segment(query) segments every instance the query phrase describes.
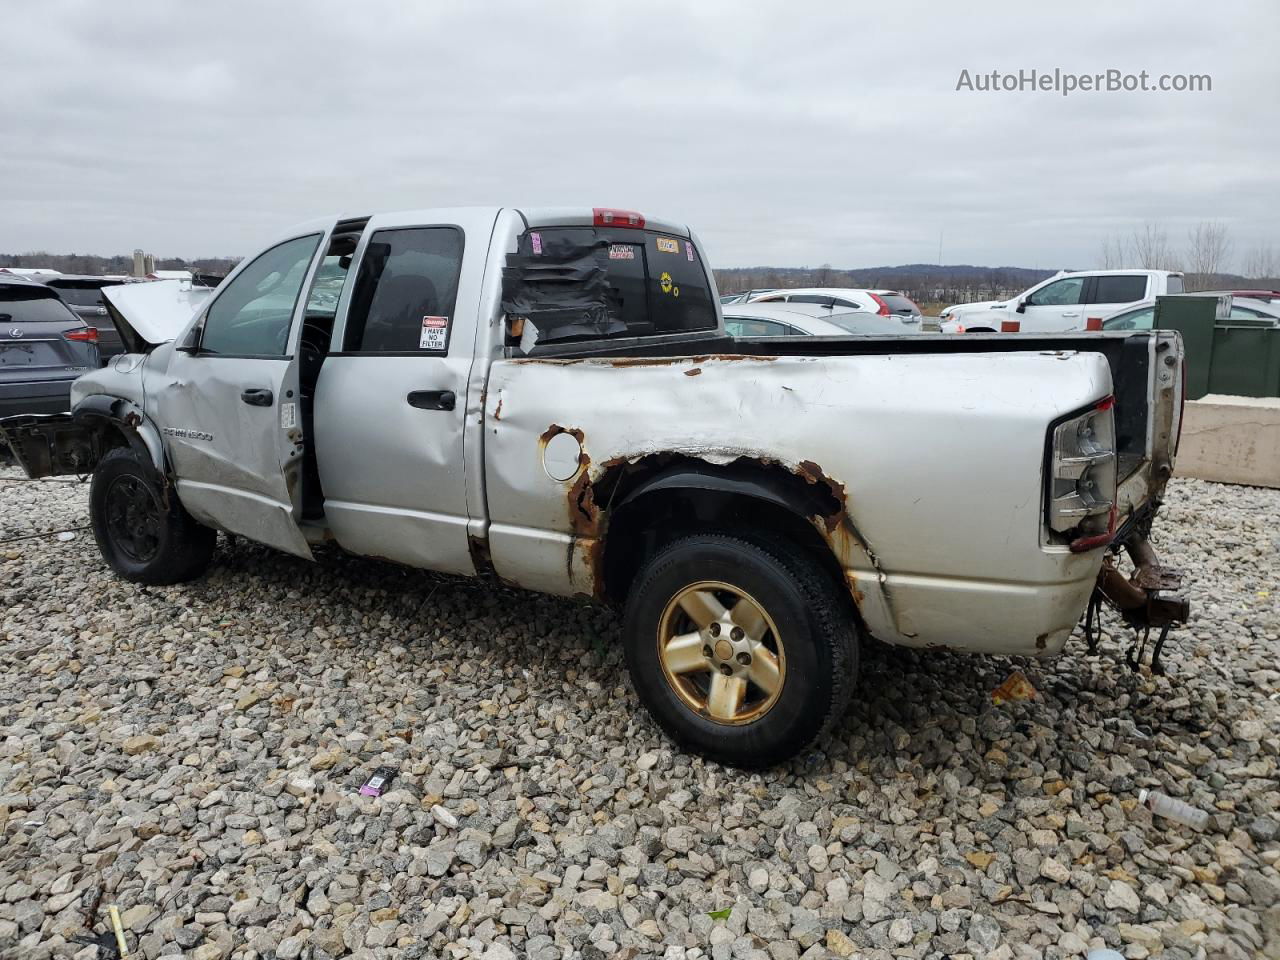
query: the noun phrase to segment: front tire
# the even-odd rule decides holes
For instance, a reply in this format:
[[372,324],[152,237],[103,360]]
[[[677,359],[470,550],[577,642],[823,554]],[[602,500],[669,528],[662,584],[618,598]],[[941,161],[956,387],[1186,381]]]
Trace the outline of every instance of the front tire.
[[792,758],[823,734],[844,711],[856,676],[858,639],[854,614],[830,577],[800,550],[785,543],[762,545],[726,535],[700,534],[674,541],[643,566],[627,599],[623,628],[627,663],[638,695],[656,721],[678,744],[728,765],[746,768],[768,767]]
[[166,585],[195,579],[206,570],[211,560],[216,540],[216,532],[197,523],[172,494],[166,497],[159,478],[151,464],[129,448],[114,448],[104,456],[94,471],[90,492],[90,521],[100,552],[111,568],[124,579],[148,585]]

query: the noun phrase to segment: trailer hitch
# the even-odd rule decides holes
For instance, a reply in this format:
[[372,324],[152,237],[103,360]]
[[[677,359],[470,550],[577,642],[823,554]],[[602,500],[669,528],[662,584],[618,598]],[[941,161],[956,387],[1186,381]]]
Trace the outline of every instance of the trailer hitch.
[[1125,655],[1130,669],[1139,670],[1153,628],[1160,629],[1150,660],[1151,671],[1159,676],[1165,673],[1161,653],[1173,626],[1188,621],[1190,612],[1189,600],[1177,592],[1181,585],[1181,574],[1176,570],[1162,566],[1146,537],[1137,533],[1123,544],[1134,565],[1134,573],[1127,579],[1116,565],[1113,552],[1106,555],[1085,615],[1085,635],[1090,653],[1096,649],[1098,616],[1104,603],[1118,611],[1126,624],[1135,630],[1135,640]]

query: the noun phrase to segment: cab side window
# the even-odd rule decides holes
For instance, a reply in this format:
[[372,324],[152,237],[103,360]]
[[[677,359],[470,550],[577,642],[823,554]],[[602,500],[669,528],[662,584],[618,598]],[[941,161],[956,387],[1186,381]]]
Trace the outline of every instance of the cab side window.
[[305,277],[320,240],[319,234],[289,240],[264,252],[238,274],[206,310],[199,350],[203,354],[283,358],[286,352],[291,320]]
[[463,233],[458,228],[446,227],[379,229],[370,238],[356,276],[343,343],[343,351],[369,353],[420,353],[441,355],[447,353],[448,335],[455,307],[463,253]]

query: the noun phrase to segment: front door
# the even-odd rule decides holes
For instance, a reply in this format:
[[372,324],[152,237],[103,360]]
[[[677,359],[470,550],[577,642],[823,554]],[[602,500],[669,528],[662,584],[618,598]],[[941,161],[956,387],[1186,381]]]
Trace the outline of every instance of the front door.
[[1033,292],[1023,301],[1024,309],[1020,316],[1016,315],[1011,319],[1020,319],[1022,332],[1045,333],[1083,328],[1082,313],[1082,303],[1086,277],[1066,277],[1050,283]]
[[316,232],[274,245],[237,272],[208,305],[189,340],[172,352],[162,384],[148,385],[147,407],[161,427],[181,502],[199,521],[303,557],[312,556],[297,523],[295,504],[304,446],[299,417],[297,365],[288,351],[300,293],[311,274],[323,234]]
[[[342,295],[333,346],[322,367],[315,394],[315,437],[325,521],[339,544],[353,552],[440,571],[467,574],[475,571],[467,533],[468,515],[464,464],[467,388],[474,350],[475,318],[486,252],[483,247],[464,262],[464,242],[473,240],[459,225],[412,224],[386,215],[370,220],[357,256],[359,264]],[[487,245],[488,230],[474,240]]]

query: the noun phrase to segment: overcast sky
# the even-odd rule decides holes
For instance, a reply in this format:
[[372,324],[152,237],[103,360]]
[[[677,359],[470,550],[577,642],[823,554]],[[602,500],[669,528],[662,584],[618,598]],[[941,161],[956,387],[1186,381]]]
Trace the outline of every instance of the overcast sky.
[[[465,204],[620,206],[691,223],[715,265],[856,266],[920,262],[943,262],[1052,268],[1097,265],[1102,236],[1154,220],[1181,246],[1189,225],[1208,218],[1228,224],[1237,260],[1258,242],[1280,246],[1280,65],[1277,2],[1042,4],[743,2],[342,2],[43,2],[9,12],[0,35],[0,251],[124,253],[138,246],[168,256],[247,255],[285,225],[321,214]],[[1021,69],[1211,74],[1212,93],[956,92],[960,74]]]

